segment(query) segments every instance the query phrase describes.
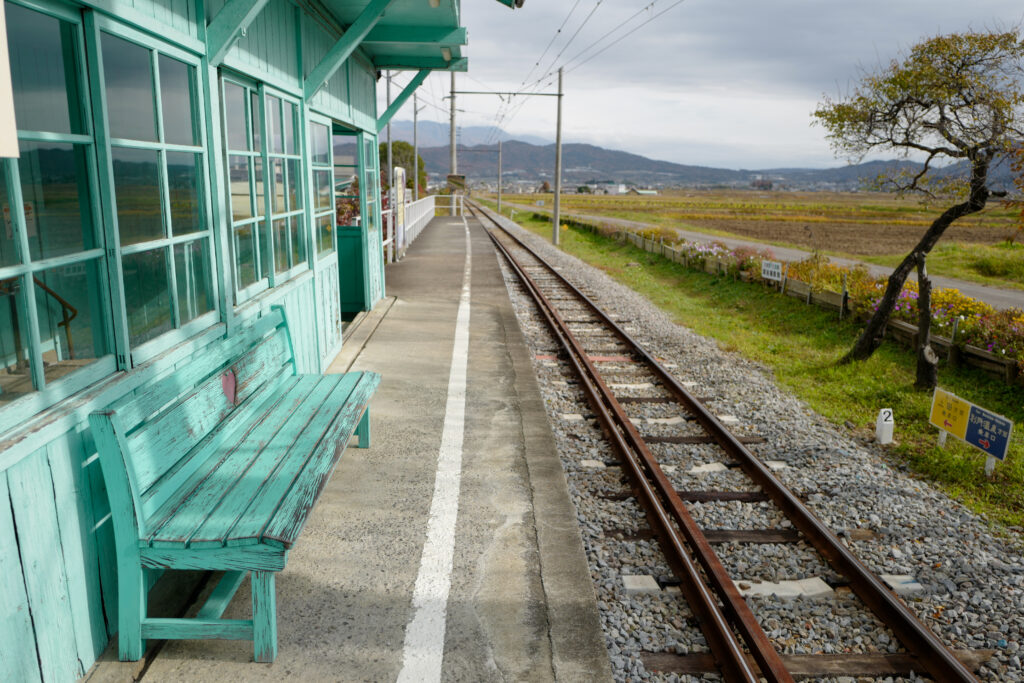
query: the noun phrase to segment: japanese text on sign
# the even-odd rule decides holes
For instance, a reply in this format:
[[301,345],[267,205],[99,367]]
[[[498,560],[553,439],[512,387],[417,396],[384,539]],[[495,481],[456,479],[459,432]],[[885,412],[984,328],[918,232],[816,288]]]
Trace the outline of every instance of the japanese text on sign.
[[762,271],[761,275],[764,280],[781,281],[782,277],[782,263],[780,262],[764,260],[762,263]]
[[991,412],[940,389],[936,389],[933,398],[931,413],[929,419],[930,423],[999,460],[1005,459],[1012,431],[1013,422],[1002,416]]

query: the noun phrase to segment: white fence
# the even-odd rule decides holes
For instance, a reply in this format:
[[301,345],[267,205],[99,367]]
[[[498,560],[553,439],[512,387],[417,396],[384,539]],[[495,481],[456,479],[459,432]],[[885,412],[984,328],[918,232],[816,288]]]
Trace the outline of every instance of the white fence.
[[447,214],[453,216],[461,216],[465,215],[464,195],[438,195],[436,198],[436,207],[438,211],[442,210]]
[[414,202],[407,202],[404,206],[404,225],[400,225],[395,219],[395,213],[392,208],[381,212],[385,230],[383,244],[386,251],[386,263],[393,263],[401,257],[427,224],[435,215],[435,196],[431,195]]

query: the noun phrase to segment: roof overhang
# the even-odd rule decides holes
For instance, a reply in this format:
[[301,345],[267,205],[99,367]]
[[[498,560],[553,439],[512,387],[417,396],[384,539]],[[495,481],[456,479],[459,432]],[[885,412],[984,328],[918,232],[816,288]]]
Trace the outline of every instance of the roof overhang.
[[[464,71],[469,67],[461,49],[467,44],[467,30],[460,25],[460,0],[390,0],[359,44],[359,50],[379,70],[407,70]],[[374,5],[373,0],[321,0],[326,8],[344,28],[353,26],[367,8]]]

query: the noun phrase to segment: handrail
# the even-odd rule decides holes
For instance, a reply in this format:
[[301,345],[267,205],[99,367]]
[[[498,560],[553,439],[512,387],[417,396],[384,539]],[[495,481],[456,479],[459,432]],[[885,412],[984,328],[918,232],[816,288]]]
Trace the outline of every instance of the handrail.
[[[62,315],[62,321],[57,323],[58,327],[64,327],[67,341],[69,357],[74,359],[74,347],[69,325],[78,315],[78,310],[65,299],[38,278],[33,275],[33,283],[61,305]],[[9,278],[4,280],[0,280],[0,290],[8,294],[13,294],[13,289],[10,283],[16,283],[18,278]]]

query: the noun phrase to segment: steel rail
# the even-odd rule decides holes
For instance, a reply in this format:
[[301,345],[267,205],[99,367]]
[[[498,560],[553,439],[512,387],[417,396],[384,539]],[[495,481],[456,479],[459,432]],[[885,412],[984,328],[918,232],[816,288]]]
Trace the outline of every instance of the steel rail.
[[635,489],[642,494],[637,496],[643,506],[651,526],[657,533],[666,557],[682,581],[681,586],[722,672],[729,681],[745,681],[754,683],[760,680],[759,673],[753,670],[717,601],[703,580],[698,569],[658,497],[643,473],[644,467],[637,460],[620,432],[616,421],[605,405],[600,389],[594,384],[584,365],[586,354],[552,304],[518,262],[492,234],[488,232],[497,247],[526,286],[552,331],[569,353],[569,358],[579,376],[581,385],[605,432],[628,471]]
[[[735,458],[746,473],[763,488],[765,492],[833,568],[847,578],[853,591],[883,623],[890,627],[907,649],[916,656],[921,666],[939,683],[976,682],[977,678],[933,632],[913,614],[899,598],[841,542],[833,532],[666,369],[624,330],[554,268],[549,268],[550,272],[572,291],[652,368],[665,385],[695,416],[697,420],[724,451]],[[506,231],[509,236],[543,263],[546,263],[520,240]],[[492,217],[486,216],[496,225],[500,226]]]

